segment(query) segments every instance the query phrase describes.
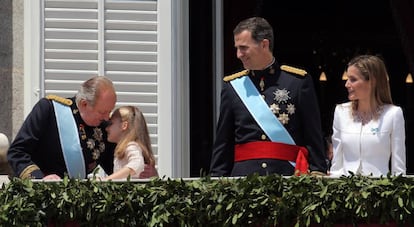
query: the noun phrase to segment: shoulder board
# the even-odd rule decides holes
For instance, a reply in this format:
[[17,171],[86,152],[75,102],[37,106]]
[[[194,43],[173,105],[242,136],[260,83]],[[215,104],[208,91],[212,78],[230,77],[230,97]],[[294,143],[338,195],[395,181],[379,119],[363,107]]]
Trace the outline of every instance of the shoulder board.
[[53,95],[47,95],[46,98],[50,100],[53,100],[68,106],[72,105],[72,100],[64,98],[59,96]]
[[282,65],[280,68],[281,68],[281,70],[291,73],[296,74],[303,76],[304,76],[308,73],[306,71],[301,69],[286,65]]
[[238,72],[228,76],[227,76],[222,79],[226,82],[230,81],[237,78],[248,74],[249,72],[249,70],[244,70],[239,72]]

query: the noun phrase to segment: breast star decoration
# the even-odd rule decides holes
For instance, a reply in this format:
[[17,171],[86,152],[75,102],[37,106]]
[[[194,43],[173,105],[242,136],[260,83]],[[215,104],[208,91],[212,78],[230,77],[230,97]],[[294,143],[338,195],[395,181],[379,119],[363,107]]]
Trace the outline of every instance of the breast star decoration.
[[92,156],[94,160],[97,160],[100,156],[100,154],[104,151],[105,147],[105,145],[103,142],[103,137],[102,139],[103,134],[101,129],[99,128],[94,128],[94,130],[93,137],[96,142],[95,143],[97,146],[96,145],[93,149]]
[[81,134],[81,139],[85,144],[86,142],[86,148],[90,153],[91,151],[92,159],[95,160],[99,159],[100,155],[105,149],[105,144],[103,140],[103,134],[101,129],[96,127],[97,128],[93,128],[93,132],[91,136],[86,133],[85,126],[81,123],[79,126],[80,136]]
[[279,114],[280,109],[279,105],[278,105],[274,103],[271,105],[270,104],[270,108],[274,115],[275,114]]
[[275,95],[274,100],[275,100],[279,103],[286,103],[290,98],[289,94],[290,92],[284,88],[285,89],[278,89],[274,92],[272,93]]
[[285,125],[289,123],[290,117],[291,115],[295,114],[295,109],[296,111],[295,105],[291,103],[288,101],[292,99],[291,98],[289,94],[291,92],[284,88],[282,89],[277,89],[273,92],[274,96],[274,100],[277,102],[270,105],[270,109],[276,116],[281,123]]

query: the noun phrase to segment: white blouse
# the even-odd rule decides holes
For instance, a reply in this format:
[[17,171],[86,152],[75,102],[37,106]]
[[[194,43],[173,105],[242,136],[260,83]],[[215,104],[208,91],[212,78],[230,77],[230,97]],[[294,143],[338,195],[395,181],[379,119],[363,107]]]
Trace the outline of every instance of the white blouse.
[[331,176],[349,175],[349,171],[358,174],[377,177],[382,175],[385,176],[389,173],[391,166],[391,173],[395,175],[401,174],[405,175],[406,171],[405,125],[402,109],[394,105],[385,105],[378,120],[372,120],[363,126],[361,122],[354,121],[351,110],[351,102],[347,102],[336,106],[334,114],[332,142],[333,146],[333,154],[332,165],[330,171]]
[[141,147],[135,142],[129,142],[126,149],[124,157],[121,159],[115,158],[114,161],[114,168],[113,172],[115,172],[126,166],[135,171],[136,174],[132,175],[131,174],[131,179],[133,178],[138,179],[140,174],[144,169],[144,160]]

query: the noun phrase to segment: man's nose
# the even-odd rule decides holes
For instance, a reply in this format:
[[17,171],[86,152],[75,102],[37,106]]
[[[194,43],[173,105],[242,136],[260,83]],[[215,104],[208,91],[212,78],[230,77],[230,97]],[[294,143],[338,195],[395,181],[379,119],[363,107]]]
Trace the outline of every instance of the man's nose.
[[243,55],[242,50],[241,52],[238,48],[237,51],[237,55],[236,53],[237,58],[241,58]]
[[107,131],[107,127],[112,123],[108,120],[102,120],[101,124],[103,128],[105,128]]

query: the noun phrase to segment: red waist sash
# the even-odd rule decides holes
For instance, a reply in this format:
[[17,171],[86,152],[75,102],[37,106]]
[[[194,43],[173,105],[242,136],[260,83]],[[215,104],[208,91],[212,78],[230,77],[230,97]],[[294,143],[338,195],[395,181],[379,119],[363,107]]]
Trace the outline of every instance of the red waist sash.
[[235,147],[235,162],[256,159],[276,159],[289,161],[296,162],[295,169],[295,175],[308,174],[308,150],[304,147],[293,145],[281,143],[266,141],[257,141],[243,144],[237,144]]

